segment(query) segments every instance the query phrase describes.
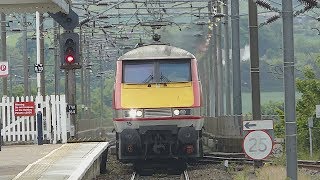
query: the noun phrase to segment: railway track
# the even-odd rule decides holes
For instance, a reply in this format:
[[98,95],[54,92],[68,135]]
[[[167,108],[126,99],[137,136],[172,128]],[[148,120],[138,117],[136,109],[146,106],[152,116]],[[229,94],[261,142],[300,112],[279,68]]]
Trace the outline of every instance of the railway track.
[[[254,160],[246,158],[244,154],[242,153],[208,153],[210,154],[205,154],[201,160],[198,161],[201,163],[221,163],[227,161],[228,161],[228,163],[250,164],[254,164]],[[305,168],[307,169],[320,171],[320,161],[299,160],[298,160],[298,167],[301,168]],[[271,161],[268,160],[262,160],[264,163],[269,162]]]
[[298,167],[305,168],[307,169],[320,171],[320,161],[312,161],[302,160],[298,160]]
[[204,164],[208,163],[212,163],[215,164],[224,162],[233,163],[249,164],[253,164],[255,162],[251,159],[246,158],[244,154],[242,153],[207,153],[209,154],[204,154],[203,158],[199,160],[199,163],[204,163]]
[[[172,177],[176,177],[180,179],[182,178],[184,180],[190,180],[187,170],[186,170],[179,176],[180,175],[176,176],[178,175],[167,175],[171,177],[172,176]],[[131,180],[139,180],[139,176],[140,177],[138,173],[135,171],[134,171],[131,176],[130,179]]]

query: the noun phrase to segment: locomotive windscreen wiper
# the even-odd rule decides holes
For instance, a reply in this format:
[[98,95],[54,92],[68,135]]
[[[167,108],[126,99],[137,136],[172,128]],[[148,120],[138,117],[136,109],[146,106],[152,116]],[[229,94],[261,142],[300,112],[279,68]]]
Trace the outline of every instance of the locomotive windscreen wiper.
[[161,82],[171,82],[171,80],[169,80],[166,76],[161,73],[161,74],[160,78]]
[[143,81],[141,82],[144,83],[149,83],[152,79],[153,81],[153,75],[151,74]]

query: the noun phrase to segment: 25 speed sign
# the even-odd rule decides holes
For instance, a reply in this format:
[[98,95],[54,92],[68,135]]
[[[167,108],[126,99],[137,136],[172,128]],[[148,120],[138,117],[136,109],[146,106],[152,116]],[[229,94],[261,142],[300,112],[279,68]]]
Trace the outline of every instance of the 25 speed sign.
[[266,158],[272,151],[273,143],[271,138],[269,134],[264,131],[250,131],[245,137],[243,143],[243,148],[246,155],[252,159],[258,160]]

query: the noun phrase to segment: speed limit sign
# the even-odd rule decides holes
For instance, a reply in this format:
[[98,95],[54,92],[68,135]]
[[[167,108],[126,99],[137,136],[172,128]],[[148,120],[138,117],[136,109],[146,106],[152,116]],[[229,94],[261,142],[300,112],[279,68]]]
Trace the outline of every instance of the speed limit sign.
[[270,136],[267,132],[258,130],[256,131],[252,131],[247,134],[244,139],[243,144],[243,148],[246,155],[252,159],[259,160],[266,158],[272,151],[273,144],[272,140]]

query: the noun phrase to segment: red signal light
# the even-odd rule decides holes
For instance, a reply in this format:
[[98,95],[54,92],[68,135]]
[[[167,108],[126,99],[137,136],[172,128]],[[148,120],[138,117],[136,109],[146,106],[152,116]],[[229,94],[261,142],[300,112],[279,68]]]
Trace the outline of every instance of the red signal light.
[[74,57],[70,55],[69,54],[66,58],[67,63],[74,63]]

